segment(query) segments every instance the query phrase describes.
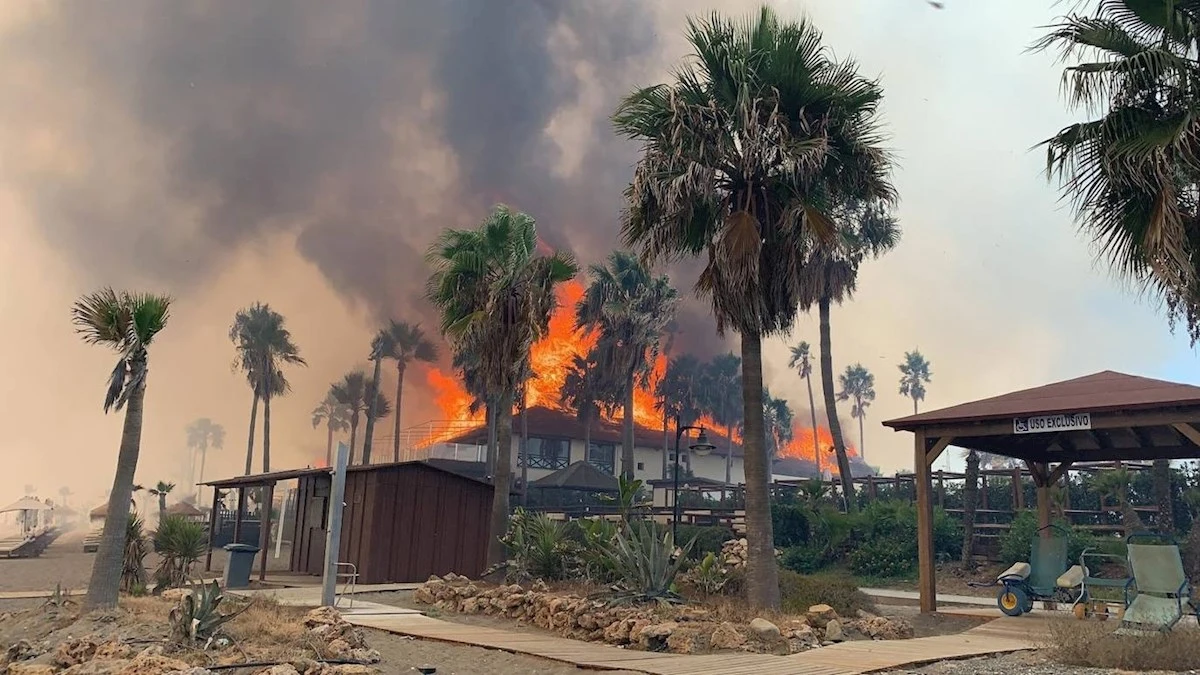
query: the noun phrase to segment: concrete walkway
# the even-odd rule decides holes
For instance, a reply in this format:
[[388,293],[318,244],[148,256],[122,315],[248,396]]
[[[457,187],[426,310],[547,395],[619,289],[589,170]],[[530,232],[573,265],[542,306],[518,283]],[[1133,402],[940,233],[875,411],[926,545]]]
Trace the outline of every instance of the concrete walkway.
[[[937,593],[938,605],[995,606],[996,602],[994,598]],[[919,593],[911,591],[888,589],[860,588],[862,592],[878,600],[899,600],[915,602],[919,602]]]

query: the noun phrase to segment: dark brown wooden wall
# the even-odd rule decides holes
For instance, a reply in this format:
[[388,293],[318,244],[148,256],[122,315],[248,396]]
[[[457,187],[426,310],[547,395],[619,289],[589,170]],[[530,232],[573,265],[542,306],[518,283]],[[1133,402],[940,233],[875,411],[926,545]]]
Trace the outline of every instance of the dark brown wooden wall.
[[[360,584],[425,581],[430,575],[443,575],[452,572],[476,578],[486,567],[488,533],[492,486],[416,462],[363,470],[348,471],[339,559],[357,565]],[[314,574],[322,574],[330,482],[327,476],[300,477],[291,566],[292,571]]]

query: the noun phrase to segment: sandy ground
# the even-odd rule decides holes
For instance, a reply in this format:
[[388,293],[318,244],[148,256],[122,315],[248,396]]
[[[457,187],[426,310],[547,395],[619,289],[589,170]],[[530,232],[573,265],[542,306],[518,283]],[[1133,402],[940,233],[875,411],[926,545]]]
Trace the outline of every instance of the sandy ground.
[[[916,669],[887,671],[893,675],[1135,675],[1129,671],[1113,669],[1067,666],[1055,663],[1036,652],[1020,652],[1005,655],[941,662]],[[1185,673],[1196,674],[1199,670],[1187,671],[1140,671],[1137,675],[1161,675]]]
[[[369,644],[380,652],[384,662],[378,665],[386,673],[415,673],[417,666],[436,666],[438,675],[448,674],[453,675],[577,675],[599,671],[583,670],[571,665],[533,657],[474,647],[407,638],[365,628]],[[629,671],[603,671],[608,675],[637,675]]]

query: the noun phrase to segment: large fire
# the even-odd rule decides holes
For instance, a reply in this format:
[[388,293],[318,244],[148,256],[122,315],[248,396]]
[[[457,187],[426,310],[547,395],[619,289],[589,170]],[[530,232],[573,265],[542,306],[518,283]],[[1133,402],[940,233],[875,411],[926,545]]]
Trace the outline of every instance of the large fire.
[[[573,280],[560,286],[557,295],[558,305],[550,320],[548,334],[531,348],[532,371],[537,375],[528,385],[528,405],[562,409],[560,393],[575,357],[586,357],[598,336],[575,330],[575,305],[585,292],[582,283]],[[483,423],[483,412],[470,412],[471,397],[457,377],[433,367],[427,370],[426,381],[434,395],[434,401],[446,420]],[[648,382],[634,391],[634,419],[637,424],[653,429],[662,428],[662,415],[656,408],[655,388],[666,369],[667,358],[661,354],[656,360]],[[816,462],[813,443],[813,430],[798,420],[793,428],[793,439],[780,449],[779,456]],[[828,429],[820,426],[816,432],[822,455],[819,465],[837,474],[837,468],[832,451],[833,443]],[[721,436],[728,436],[725,428],[706,418],[700,422]],[[619,422],[621,411],[617,410],[610,422]],[[734,430],[733,441],[740,444],[740,434]],[[847,448],[852,457],[858,455],[852,447]]]

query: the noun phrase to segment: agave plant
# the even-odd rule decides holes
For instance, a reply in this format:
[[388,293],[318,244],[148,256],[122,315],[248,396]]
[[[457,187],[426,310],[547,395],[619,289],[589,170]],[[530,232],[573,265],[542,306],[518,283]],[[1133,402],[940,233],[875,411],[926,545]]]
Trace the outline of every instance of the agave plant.
[[191,592],[183,596],[177,606],[170,611],[168,619],[172,637],[181,642],[206,642],[217,636],[222,626],[246,610],[249,604],[229,614],[220,613],[219,606],[225,598],[217,582],[213,581],[210,585],[198,584],[193,586]]
[[578,567],[579,548],[577,544],[568,537],[565,523],[552,520],[544,514],[532,514],[518,507],[512,516],[508,532],[502,539],[508,550],[508,564],[509,576],[519,579],[540,579],[548,581],[567,579]]
[[694,543],[694,538],[677,553],[672,534],[668,530],[660,538],[652,524],[640,522],[618,530],[611,543],[604,547],[614,564],[619,578],[612,588],[611,598],[615,601],[636,602],[656,601],[663,603],[681,602],[682,598],[674,590],[674,580]]
[[153,542],[154,550],[160,557],[160,563],[155,572],[156,594],[168,588],[183,586],[188,582],[192,566],[205,552],[207,545],[207,533],[203,525],[180,516],[172,515],[163,518],[154,534]]
[[133,593],[144,592],[146,580],[144,561],[147,554],[147,550],[142,518],[136,514],[131,514],[126,527],[126,538],[122,566],[120,590],[125,593]]

